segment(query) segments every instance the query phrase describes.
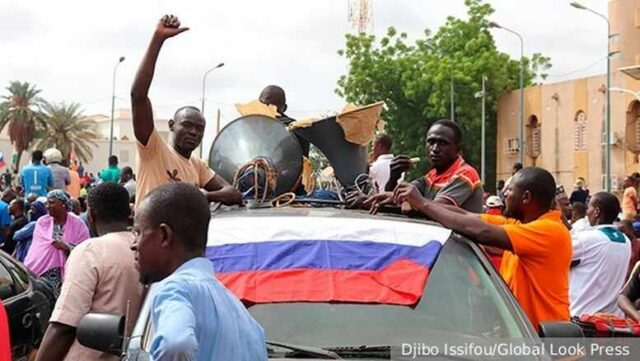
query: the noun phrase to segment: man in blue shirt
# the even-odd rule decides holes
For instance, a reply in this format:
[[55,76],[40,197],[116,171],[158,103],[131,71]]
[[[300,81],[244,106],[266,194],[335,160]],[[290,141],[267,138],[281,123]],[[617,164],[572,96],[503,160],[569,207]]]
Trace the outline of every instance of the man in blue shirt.
[[185,360],[210,361],[216,360],[257,361],[267,360],[264,330],[252,317],[239,300],[214,277],[213,264],[204,256],[210,219],[209,203],[199,189],[187,183],[178,182],[166,184],[155,189],[144,198],[136,211],[133,229],[136,237],[132,245],[141,282],[146,284],[158,282],[151,291],[151,315],[152,337],[150,348],[151,359],[156,361],[173,360]]
[[49,190],[53,185],[53,179],[51,171],[48,167],[42,164],[43,154],[41,150],[35,150],[32,154],[32,164],[24,167],[21,173],[21,183],[24,189],[25,194],[33,193],[40,197],[41,196],[46,197]]

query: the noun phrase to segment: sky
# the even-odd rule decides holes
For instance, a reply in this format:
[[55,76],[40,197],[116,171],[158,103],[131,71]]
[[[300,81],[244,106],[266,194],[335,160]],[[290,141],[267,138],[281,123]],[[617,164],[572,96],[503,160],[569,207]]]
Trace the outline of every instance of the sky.
[[[86,114],[110,114],[113,70],[120,56],[126,57],[116,72],[115,108],[129,107],[129,90],[136,71],[158,19],[165,14],[175,14],[190,30],[167,41],[160,54],[150,95],[157,118],[168,118],[182,105],[201,105],[203,74],[222,61],[226,65],[211,72],[207,77],[205,115],[209,121],[205,138],[205,150],[214,138],[215,111],[220,108],[223,125],[237,117],[233,104],[256,99],[261,89],[270,84],[278,84],[286,90],[290,117],[306,117],[341,109],[345,102],[334,93],[339,76],[347,73],[347,62],[336,53],[344,46],[346,33],[356,31],[348,21],[349,0],[258,0],[210,1],[126,0],[95,1],[65,0],[0,0],[0,95],[7,94],[4,89],[12,79],[37,84],[46,100],[53,102],[80,102]],[[527,56],[538,52],[550,57],[553,65],[547,83],[605,73],[606,23],[595,15],[572,8],[567,0],[488,0],[495,10],[492,20],[521,34],[524,39],[524,51]],[[373,33],[382,36],[390,25],[409,34],[410,39],[420,37],[427,28],[435,33],[449,15],[466,19],[464,0],[373,0]],[[495,28],[492,33],[500,50],[519,57],[518,37]],[[607,0],[583,0],[582,4],[607,15]]]

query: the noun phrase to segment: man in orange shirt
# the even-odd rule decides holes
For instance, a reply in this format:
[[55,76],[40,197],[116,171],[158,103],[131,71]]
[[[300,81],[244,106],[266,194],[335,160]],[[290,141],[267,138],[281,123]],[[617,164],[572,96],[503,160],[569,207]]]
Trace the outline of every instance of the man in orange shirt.
[[636,181],[634,178],[627,176],[624,180],[624,191],[622,199],[622,207],[623,219],[626,220],[633,221],[636,215],[637,196],[636,185]]
[[441,205],[423,198],[416,187],[406,183],[400,184],[394,191],[394,203],[401,204],[406,201],[415,209],[432,219],[455,231],[468,236],[480,244],[497,247],[505,250],[500,272],[536,330],[540,322],[551,321],[566,321],[570,319],[569,306],[569,271],[572,255],[572,244],[569,232],[562,222],[560,212],[551,209],[555,194],[555,181],[551,174],[542,168],[528,167],[515,174],[505,193],[505,216],[479,215],[453,206]]

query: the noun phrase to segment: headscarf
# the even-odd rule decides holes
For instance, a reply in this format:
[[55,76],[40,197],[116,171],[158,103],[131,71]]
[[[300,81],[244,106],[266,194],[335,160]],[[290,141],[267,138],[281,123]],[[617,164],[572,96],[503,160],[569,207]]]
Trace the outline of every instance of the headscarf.
[[35,200],[30,206],[34,209],[31,213],[31,217],[30,221],[36,221],[42,216],[47,214],[46,204],[40,200]]
[[68,194],[64,191],[60,189],[56,189],[51,191],[47,194],[47,198],[51,198],[56,199],[62,202],[65,206],[68,212],[72,210],[72,206],[70,198]]

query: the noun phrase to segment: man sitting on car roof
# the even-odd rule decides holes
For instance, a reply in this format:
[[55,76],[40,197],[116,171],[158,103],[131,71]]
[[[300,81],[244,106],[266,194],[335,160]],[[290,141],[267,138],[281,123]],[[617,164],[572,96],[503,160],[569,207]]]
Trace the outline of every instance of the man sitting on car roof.
[[[457,207],[444,205],[424,198],[417,187],[407,183],[400,184],[394,191],[393,202],[397,204],[408,202],[413,209],[457,232],[466,235],[480,244],[498,247],[505,250],[500,272],[532,323],[537,329],[541,321],[569,321],[569,271],[572,255],[572,245],[569,231],[564,225],[559,211],[551,209],[555,194],[555,182],[553,176],[543,168],[529,167],[516,173],[505,194],[505,216],[486,215],[478,215]],[[380,206],[380,199],[375,197],[370,200],[374,211]]]
[[[440,204],[457,206],[471,212],[479,213],[483,212],[483,189],[480,178],[476,170],[470,165],[466,163],[460,154],[462,139],[462,132],[457,124],[447,119],[443,119],[435,122],[429,129],[426,136],[426,149],[429,160],[433,167],[425,176],[410,183],[418,189],[422,197]],[[411,159],[407,156],[399,155],[391,163],[391,174],[386,189],[393,189],[399,180],[401,173],[409,169],[412,165]],[[384,192],[374,196],[382,203],[390,203],[393,197],[393,192]]]

